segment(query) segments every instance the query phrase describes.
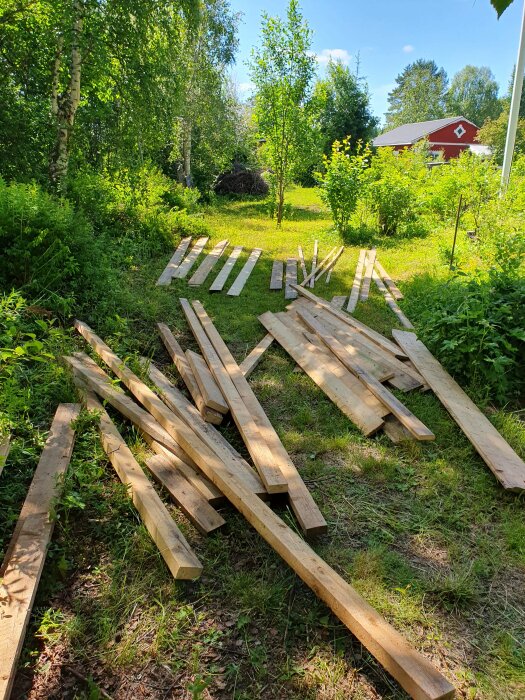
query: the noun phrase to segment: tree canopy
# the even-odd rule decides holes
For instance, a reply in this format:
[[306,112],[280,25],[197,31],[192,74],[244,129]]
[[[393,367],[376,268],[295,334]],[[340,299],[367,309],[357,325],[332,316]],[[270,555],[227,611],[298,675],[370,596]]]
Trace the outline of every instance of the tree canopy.
[[403,124],[442,118],[446,111],[446,95],[448,83],[447,74],[443,68],[439,68],[434,61],[421,59],[409,64],[396,79],[396,86],[388,95],[389,108],[386,114],[387,128],[394,128]]
[[473,122],[478,126],[482,126],[487,118],[495,119],[500,113],[502,108],[498,96],[498,84],[490,68],[467,65],[454,76],[446,97],[447,112],[451,116],[463,116]]

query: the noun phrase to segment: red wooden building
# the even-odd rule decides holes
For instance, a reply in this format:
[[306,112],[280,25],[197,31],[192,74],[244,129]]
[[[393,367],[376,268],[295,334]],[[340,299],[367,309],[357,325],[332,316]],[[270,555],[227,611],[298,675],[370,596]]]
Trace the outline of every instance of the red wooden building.
[[468,149],[485,155],[488,149],[475,141],[479,129],[475,124],[461,116],[429,121],[406,124],[381,134],[373,140],[372,145],[376,147],[393,147],[396,151],[411,147],[420,140],[427,139],[433,154],[437,155],[441,152],[446,161],[459,156],[462,151]]

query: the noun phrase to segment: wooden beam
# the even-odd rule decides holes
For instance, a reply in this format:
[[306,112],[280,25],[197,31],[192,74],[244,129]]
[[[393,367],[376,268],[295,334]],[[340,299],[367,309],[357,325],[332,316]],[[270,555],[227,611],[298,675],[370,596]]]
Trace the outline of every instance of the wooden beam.
[[[316,265],[312,272],[299,284],[303,287],[307,286],[311,280],[316,281],[322,273],[323,270],[335,253],[337,249],[335,246],[321,262],[318,266]],[[312,263],[312,269],[314,266]]]
[[239,365],[239,368],[245,377],[246,379],[257,366],[261,360],[265,352],[271,345],[273,341],[273,336],[270,334],[266,334],[262,339],[252,350]]
[[284,265],[283,261],[279,260],[274,260],[272,266],[272,270],[270,282],[270,290],[274,291],[277,290],[281,290],[283,286],[283,277]]
[[435,358],[421,341],[417,339],[416,334],[404,331],[393,330],[393,336],[405,351],[426,381],[504,488],[514,491],[523,491],[525,487],[525,463],[516,453],[500,434],[488,419]]
[[376,257],[375,266],[379,274],[390,291],[395,300],[400,300],[405,297],[395,284],[389,275],[381,264]]
[[206,279],[208,275],[216,264],[228,245],[229,240],[224,240],[217,243],[207,256],[203,260],[197,270],[189,280],[187,285],[194,286],[200,286]]
[[288,491],[288,487],[286,479],[277,465],[263,435],[256,425],[254,418],[242,399],[221,359],[217,353],[189,303],[186,299],[180,299],[182,310],[206,361],[230,409],[232,416],[264,485],[269,493],[280,493]]
[[205,361],[201,355],[190,350],[186,350],[186,355],[187,359],[198,385],[206,406],[223,414],[228,413],[229,409],[227,404]]
[[304,278],[302,284],[305,284],[309,276],[310,280],[309,284],[310,288],[314,288],[315,280],[315,275],[317,267],[318,255],[318,240],[314,240],[314,244],[312,261],[312,265],[310,275]]
[[413,329],[414,327],[410,321],[402,311],[385,285],[375,269],[372,271],[372,278],[379,290],[383,295],[387,304],[397,317],[400,323],[406,328]]
[[196,242],[186,257],[181,263],[171,278],[181,279],[185,278],[191,269],[204,248],[210,237],[200,237]]
[[200,439],[198,428],[194,431],[172,414],[163,410],[149,394],[149,390],[122,362],[114,353],[83,324],[76,323],[111,363],[115,367],[114,371],[128,384],[130,389],[164,424],[165,428],[194,460],[207,477],[213,482],[265,540],[291,567],[295,572],[358,638],[361,642],[415,700],[448,700],[454,697],[454,688],[432,665],[427,659],[409,645],[403,637],[338,574],[320,557],[262,501],[246,488],[231,469],[229,463],[221,461],[213,451]]
[[385,418],[384,432],[391,441],[395,444],[400,444],[409,441],[414,441],[413,437],[410,433],[399,421],[394,415],[390,415]]
[[303,281],[308,275],[303,251],[302,246],[298,245],[298,253],[300,265],[303,277]]
[[372,248],[367,254],[367,260],[366,264],[364,277],[361,288],[360,295],[360,300],[365,302],[368,298],[374,265],[377,253],[375,248]]
[[344,251],[344,246],[342,246],[331,263],[327,266],[327,274],[326,281],[325,279],[326,284],[329,284],[333,270],[339,258],[342,254]]
[[210,292],[217,292],[222,290],[232,270],[234,265],[243,249],[243,246],[235,246],[230,255],[209,289]]
[[330,303],[335,308],[342,309],[347,298],[346,295],[337,295],[332,298],[332,299]]
[[288,485],[288,495],[291,506],[304,532],[308,535],[315,535],[325,532],[327,528],[325,520],[298,472],[261,405],[225,343],[199,301],[193,301],[193,307],[215,351],[220,358],[226,370],[241,398],[254,420],[257,427],[267,443],[277,467],[283,475]]
[[165,286],[170,284],[172,278],[189,246],[191,241],[191,236],[186,238],[182,239],[168,264],[156,282],[156,286]]
[[7,460],[9,454],[10,448],[10,436],[6,436],[8,437],[3,438],[0,444],[0,474],[1,474]]
[[285,295],[285,299],[293,299],[297,298],[297,292],[292,288],[291,284],[297,284],[297,260],[294,258],[288,258],[286,262],[286,274]]
[[250,254],[244,266],[239,273],[237,277],[227,293],[230,296],[239,296],[259,258],[262,253],[262,249],[258,248],[254,248]]
[[37,466],[9,546],[0,578],[0,700],[8,700],[16,673],[16,669],[49,545],[51,540],[55,519],[51,516],[54,503],[62,491],[63,476],[70,462],[74,443],[74,430],[72,423],[79,416],[80,406],[76,404],[60,404],[55,414],[48,437]]
[[349,299],[347,307],[347,312],[353,313],[358,303],[366,256],[366,250],[361,248],[358,260],[355,274]]

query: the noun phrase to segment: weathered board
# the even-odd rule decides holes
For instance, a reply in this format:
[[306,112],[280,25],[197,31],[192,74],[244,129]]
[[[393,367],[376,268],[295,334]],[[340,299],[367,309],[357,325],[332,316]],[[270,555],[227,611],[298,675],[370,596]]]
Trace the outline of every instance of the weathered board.
[[207,407],[215,410],[225,415],[229,409],[227,404],[204,359],[198,354],[190,350],[186,350],[186,356]]
[[165,286],[170,284],[171,280],[177,269],[191,242],[191,237],[182,239],[168,264],[156,282],[156,286]]
[[404,298],[402,293],[395,284],[389,275],[381,264],[376,257],[375,266],[379,274],[390,291],[395,300],[400,300]]
[[279,260],[274,260],[272,266],[272,270],[270,282],[270,290],[274,291],[277,290],[281,290],[283,286],[283,277],[284,265],[283,261]]
[[303,281],[307,276],[308,275],[305,260],[303,251],[302,246],[298,245],[298,253],[300,265],[303,277]]
[[358,260],[355,274],[347,307],[347,312],[353,313],[357,305],[359,298],[365,262],[366,256],[366,250],[361,248]]
[[244,359],[240,364],[239,367],[244,376],[247,378],[257,366],[263,357],[265,351],[269,348],[273,341],[273,336],[270,334],[266,334],[263,338]]
[[[320,264],[315,266],[315,270],[312,263],[312,270],[308,276],[301,282],[301,286],[306,287],[312,279],[315,282],[321,275],[325,267],[332,258],[338,248],[334,247],[321,262]],[[310,284],[311,287],[314,286]]]
[[285,299],[293,299],[297,298],[297,293],[295,289],[291,286],[292,284],[297,285],[297,260],[294,258],[288,258],[286,262],[286,274],[285,295]]
[[367,253],[366,260],[365,272],[362,284],[360,294],[360,300],[365,302],[368,298],[374,265],[376,257],[377,252],[375,248],[373,248]]
[[174,279],[184,279],[191,269],[204,248],[210,237],[200,237],[196,242],[188,254],[176,270],[172,277]]
[[10,448],[10,437],[8,436],[1,439],[0,442],[0,474],[1,474],[7,460],[9,454]]
[[262,253],[262,249],[258,248],[254,248],[250,254],[244,266],[228,291],[226,295],[233,296],[239,296],[259,258]]
[[223,240],[216,244],[214,247],[201,263],[197,270],[189,280],[188,283],[191,286],[199,286],[204,283],[207,277],[222,255],[228,245],[229,240]]
[[335,307],[333,308],[342,309],[343,307],[347,297],[342,295],[337,295],[332,298],[330,304]]
[[337,251],[333,257],[324,268],[324,269],[320,271],[316,277],[316,281],[326,273],[327,273],[327,278],[326,283],[329,283],[330,276],[333,269],[339,258],[344,251],[344,246],[341,246]]
[[312,261],[312,265],[310,275],[304,278],[302,284],[306,284],[306,279],[310,278],[309,284],[310,288],[314,288],[315,282],[315,275],[317,267],[318,255],[318,240],[314,240],[314,244]]
[[222,290],[232,270],[234,265],[243,249],[243,246],[235,246],[230,255],[209,289],[210,292],[218,292]]
[[372,277],[379,290],[384,296],[387,304],[397,317],[400,323],[406,328],[413,329],[414,327],[410,321],[402,311],[387,288],[383,281],[375,270],[373,270]]

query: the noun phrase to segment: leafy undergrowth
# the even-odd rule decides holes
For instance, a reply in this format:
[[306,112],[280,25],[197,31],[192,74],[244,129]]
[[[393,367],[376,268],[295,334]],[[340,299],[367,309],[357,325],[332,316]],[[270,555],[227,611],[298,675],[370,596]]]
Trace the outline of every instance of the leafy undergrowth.
[[[14,695],[18,698],[123,698],[219,698],[284,700],[401,699],[407,697],[382,668],[246,523],[231,508],[223,508],[228,528],[205,539],[173,508],[173,514],[203,563],[205,572],[197,583],[174,582],[101,451],[92,419],[84,418],[62,500],[57,509],[57,524],[25,646]],[[525,521],[522,496],[505,493],[432,394],[404,394],[403,401],[437,434],[435,443],[394,446],[384,436],[365,439],[279,348],[271,347],[250,381],[329,523],[329,534],[313,546],[455,684],[463,698],[521,699],[525,691],[525,653],[524,649]],[[175,282],[165,289],[153,285],[168,260],[156,259],[130,270],[120,284],[120,306],[112,310],[107,300],[84,319],[122,355],[148,354],[167,367],[169,362],[153,326],[160,319],[179,331],[181,344],[197,349],[178,308],[178,297],[200,298],[239,361],[265,333],[256,315],[286,308],[282,294],[267,291],[273,257],[295,255],[299,243],[310,258],[314,239],[319,238],[321,256],[339,242],[314,192],[296,188],[291,194],[295,217],[276,230],[259,201],[220,202],[205,214],[215,242],[224,238],[246,247],[237,271],[254,245],[265,250],[240,299]],[[24,368],[19,381],[27,390],[12,410],[24,420],[16,429],[12,454],[0,481],[0,502],[10,504],[2,514],[2,544],[7,543],[20,501],[58,400],[72,400],[73,390],[61,365],[51,362],[33,370]],[[452,233],[448,230],[409,240],[375,239],[383,264],[404,289],[415,275],[445,276],[440,252]],[[346,250],[327,287],[322,279],[315,291],[326,298],[348,292],[358,255],[358,247]],[[369,302],[358,307],[357,317],[387,334],[396,320],[373,289]],[[525,457],[525,432],[517,414],[489,410],[490,417],[519,453]],[[47,340],[44,350],[57,354],[83,342],[63,331]],[[137,457],[142,461],[148,452],[133,429],[119,422]],[[223,430],[240,451],[246,453],[233,426]],[[293,524],[291,514],[283,509],[282,516]]]

